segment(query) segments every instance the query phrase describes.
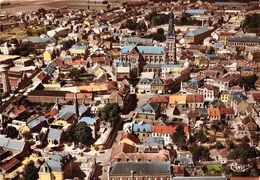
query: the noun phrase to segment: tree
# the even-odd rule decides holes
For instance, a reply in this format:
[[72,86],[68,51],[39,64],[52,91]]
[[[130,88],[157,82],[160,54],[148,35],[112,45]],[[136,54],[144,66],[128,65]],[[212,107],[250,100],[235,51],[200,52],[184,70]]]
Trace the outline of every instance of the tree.
[[195,132],[195,137],[198,142],[204,143],[208,141],[208,138],[207,137],[201,129],[200,132],[199,130],[196,134]]
[[31,161],[25,166],[23,176],[24,180],[37,180],[38,178],[38,170],[35,165],[33,161]]
[[244,87],[246,91],[248,91],[252,89],[255,89],[255,82],[257,81],[258,77],[255,75],[251,75],[253,76],[249,76],[243,77],[241,78],[239,83],[241,87]]
[[256,149],[255,148],[250,146],[249,144],[245,142],[241,142],[241,143],[233,148],[229,155],[229,158],[232,159],[240,159],[242,163],[247,163],[247,159],[250,158],[254,158],[258,156],[260,156],[260,151]]
[[74,41],[69,39],[70,40],[65,41],[62,43],[64,51],[65,50],[67,50],[71,48],[74,43]]
[[39,135],[39,139],[41,147],[44,147],[48,144],[47,139],[47,134],[43,132],[42,131]]
[[199,146],[196,144],[194,144],[190,149],[190,150],[192,154],[193,160],[195,161],[204,160],[208,160],[206,161],[210,160],[209,154],[209,150],[203,147],[204,146]]
[[181,149],[185,149],[186,147],[186,141],[187,137],[184,131],[184,126],[182,125],[178,125],[177,129],[176,127],[176,131],[177,132],[173,133],[172,138],[173,142],[181,147]]
[[119,105],[117,104],[119,103],[108,103],[102,110],[98,112],[98,116],[102,119],[106,121],[111,123],[112,126],[114,126],[114,125],[119,123],[121,117],[120,115],[121,109]]
[[71,69],[68,76],[73,79],[76,80],[80,80],[80,76],[84,76],[82,75],[86,74],[86,71],[84,67],[83,67],[79,69],[75,68]]
[[18,49],[18,55],[24,56],[28,56],[30,53],[34,52],[35,48],[34,50],[34,46],[32,42],[25,42],[27,43],[23,43]]
[[93,141],[92,133],[92,129],[84,122],[81,122],[76,125],[71,126],[69,130],[65,133],[64,139],[66,142],[70,142],[81,143],[86,145],[90,145]]
[[16,138],[17,138],[18,134],[19,136],[19,131],[14,127],[12,126],[8,126],[5,131],[6,136],[13,139]]
[[157,30],[157,34],[165,35],[164,34],[164,29],[162,28],[158,28]]

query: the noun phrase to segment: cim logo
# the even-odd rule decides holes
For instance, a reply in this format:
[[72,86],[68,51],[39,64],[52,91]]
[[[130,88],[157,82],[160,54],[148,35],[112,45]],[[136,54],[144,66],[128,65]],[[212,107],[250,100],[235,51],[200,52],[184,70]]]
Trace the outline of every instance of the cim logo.
[[245,165],[239,164],[237,162],[233,162],[229,165],[231,170],[235,172],[239,172],[237,173],[241,172],[245,172],[249,169],[249,165]]

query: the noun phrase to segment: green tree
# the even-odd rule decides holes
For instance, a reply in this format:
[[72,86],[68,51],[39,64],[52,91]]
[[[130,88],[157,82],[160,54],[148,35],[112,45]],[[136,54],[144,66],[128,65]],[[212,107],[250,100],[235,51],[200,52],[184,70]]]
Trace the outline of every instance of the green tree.
[[34,52],[35,51],[34,46],[32,42],[25,42],[27,43],[23,43],[18,49],[18,55],[24,56],[28,56],[29,54]]
[[110,122],[112,126],[113,126],[118,123],[119,123],[121,116],[120,117],[121,110],[120,106],[116,103],[108,103],[102,110],[98,112],[98,116],[102,119],[108,122]]
[[65,134],[64,140],[67,142],[71,142],[80,143],[87,145],[90,145],[93,141],[92,133],[92,129],[84,122],[81,122],[76,125],[73,125]]
[[210,160],[209,154],[210,154],[208,149],[207,149],[202,146],[198,146],[197,144],[193,144],[195,145],[191,146],[190,150],[192,154],[193,160],[195,161],[204,160],[208,160],[206,161]]
[[84,67],[80,68],[81,69],[74,68],[69,71],[69,75],[68,76],[73,79],[76,80],[80,80],[80,77],[84,75],[86,75],[86,71]]
[[43,132],[42,131],[39,135],[40,146],[43,147],[44,147],[48,144],[47,139],[47,134]]
[[5,131],[6,136],[13,139],[18,137],[19,133],[19,132],[16,128],[12,126],[8,126]]
[[257,81],[258,77],[256,75],[252,75],[252,76],[241,77],[240,82],[239,81],[240,86],[245,88],[246,91],[248,91],[252,89],[255,89],[255,82]]
[[207,136],[206,136],[202,130],[199,131],[194,134],[194,135],[197,141],[203,143],[207,142],[208,140]]
[[25,166],[23,176],[24,180],[37,180],[38,178],[38,170],[35,165],[33,161],[31,161]]
[[172,137],[173,143],[178,144],[176,145],[180,146],[181,149],[185,149],[186,147],[186,141],[187,137],[184,131],[184,126],[182,125],[178,125],[177,129],[176,127],[176,131],[177,132],[173,133]]
[[65,41],[62,43],[63,49],[63,50],[67,50],[71,48],[74,43],[74,41],[69,39],[69,40]]
[[245,142],[241,142],[241,143],[233,148],[229,155],[229,158],[232,159],[240,159],[242,163],[247,163],[247,159],[250,158],[254,158],[258,156],[260,156],[260,151],[256,149],[255,148],[250,146],[249,144]]

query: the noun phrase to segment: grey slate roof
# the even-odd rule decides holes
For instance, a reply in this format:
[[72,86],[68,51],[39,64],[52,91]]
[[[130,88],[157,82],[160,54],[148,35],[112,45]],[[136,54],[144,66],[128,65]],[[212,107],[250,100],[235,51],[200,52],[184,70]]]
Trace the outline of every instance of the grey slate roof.
[[160,174],[171,175],[171,164],[168,162],[119,162],[111,166],[110,175],[124,175],[131,174],[131,171],[134,171],[134,174],[139,175],[147,175],[145,174],[153,175]]
[[44,116],[40,116],[36,118],[27,123],[27,126],[31,129],[42,123],[47,120]]
[[257,37],[251,36],[230,36],[229,38],[228,36],[228,41],[231,42],[254,42],[259,43],[259,37],[255,36]]
[[50,128],[50,130],[48,134],[48,139],[56,140],[54,139],[59,140],[60,140],[62,132],[62,130],[58,129]]
[[25,144],[25,142],[23,141],[21,141],[13,139],[1,137],[0,140],[0,147],[6,148],[12,150],[19,151],[23,151]]

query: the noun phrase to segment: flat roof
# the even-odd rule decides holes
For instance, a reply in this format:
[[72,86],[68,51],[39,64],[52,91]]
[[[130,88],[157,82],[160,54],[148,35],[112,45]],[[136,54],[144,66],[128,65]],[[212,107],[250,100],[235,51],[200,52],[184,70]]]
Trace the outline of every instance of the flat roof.
[[16,55],[6,55],[0,54],[0,62],[5,61],[18,59],[20,56]]

